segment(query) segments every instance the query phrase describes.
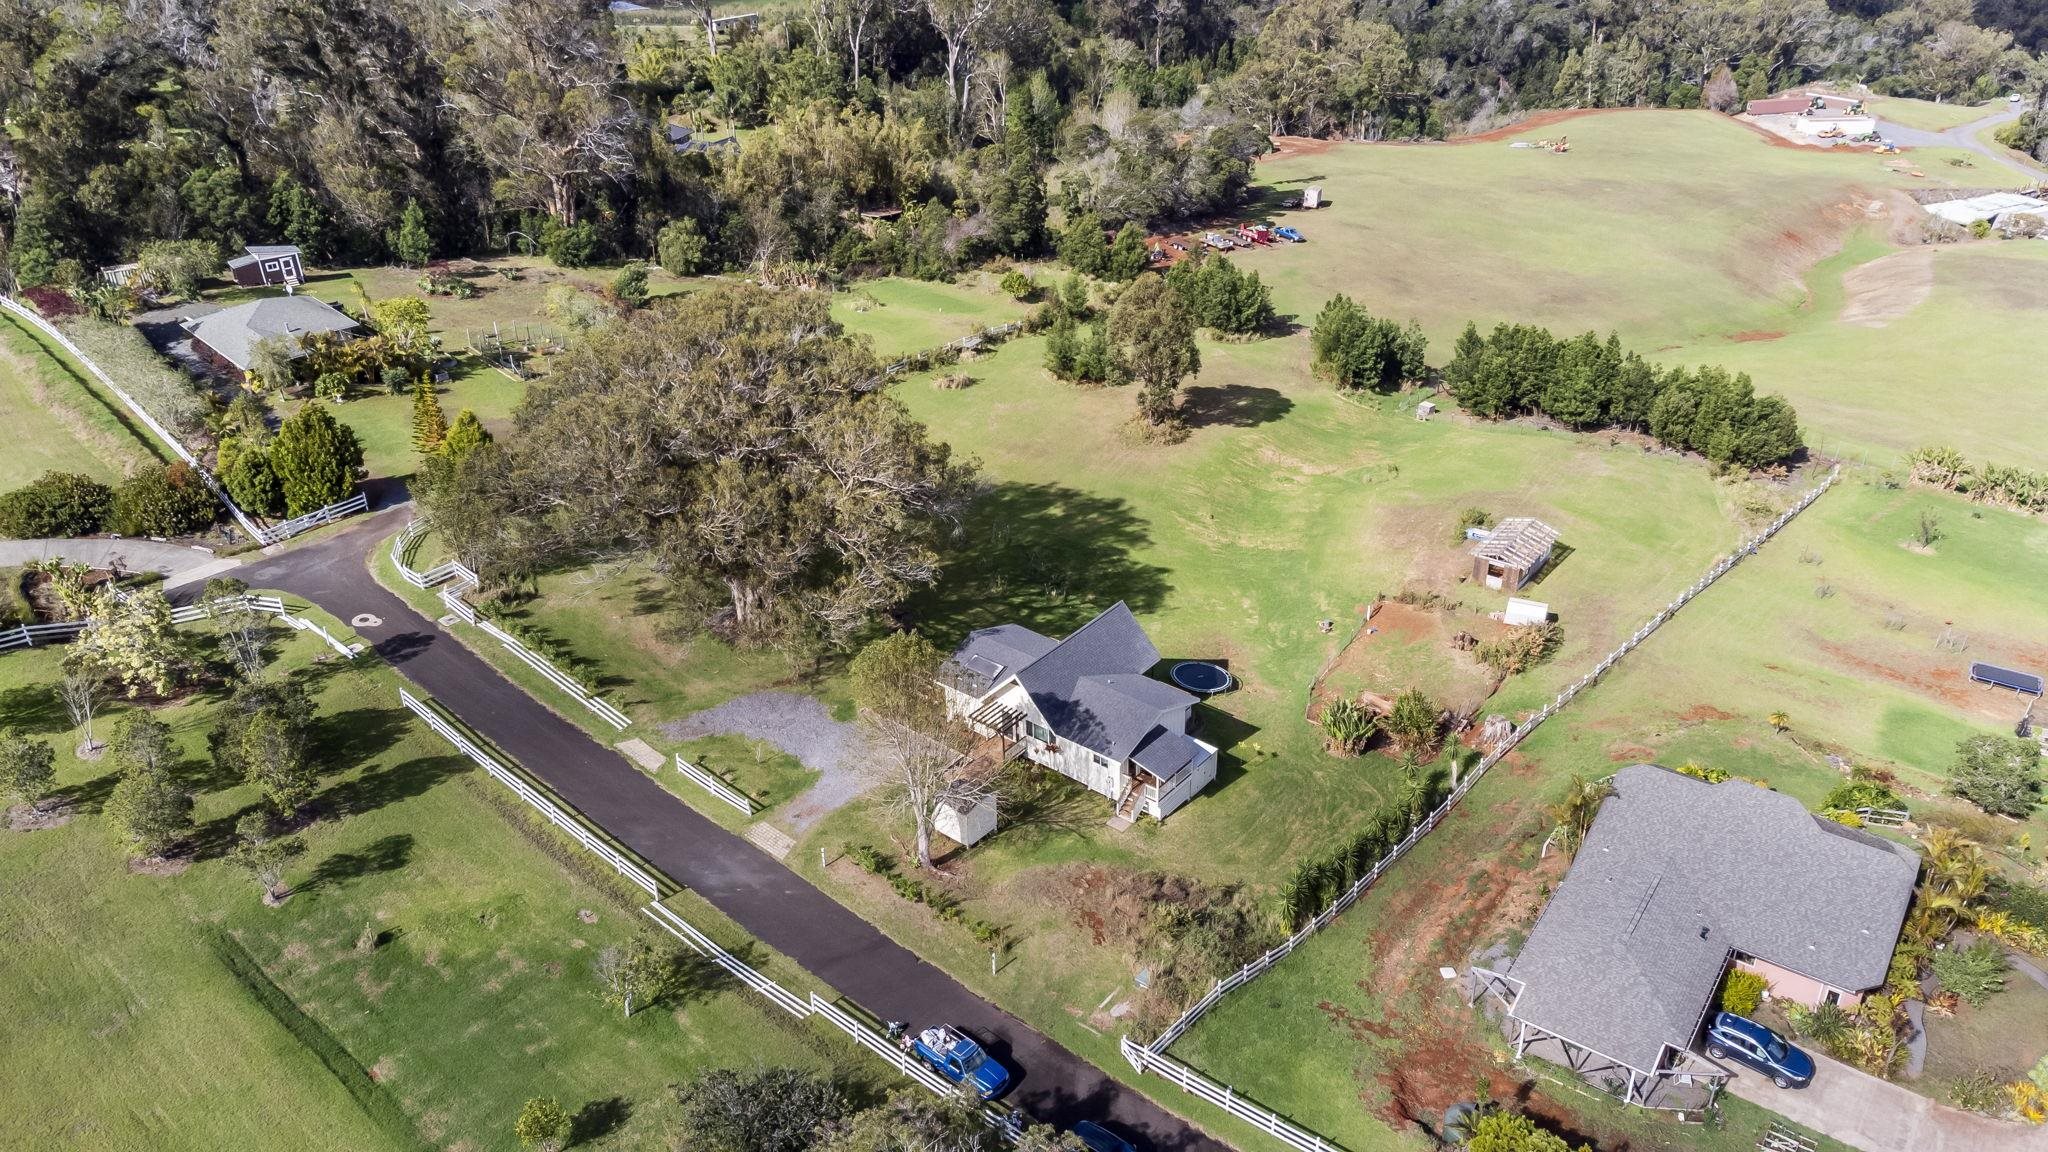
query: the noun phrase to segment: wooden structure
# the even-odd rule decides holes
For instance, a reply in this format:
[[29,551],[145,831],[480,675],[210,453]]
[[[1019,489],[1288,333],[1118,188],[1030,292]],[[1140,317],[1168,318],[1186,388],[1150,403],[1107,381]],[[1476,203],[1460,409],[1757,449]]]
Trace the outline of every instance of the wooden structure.
[[1492,590],[1517,591],[1538,575],[1549,560],[1559,537],[1556,530],[1542,521],[1526,517],[1512,517],[1504,520],[1473,548],[1472,580]]
[[303,256],[300,249],[293,245],[251,245],[246,248],[244,255],[232,258],[227,263],[228,273],[237,285],[245,288],[278,285],[294,285],[305,282],[306,277]]

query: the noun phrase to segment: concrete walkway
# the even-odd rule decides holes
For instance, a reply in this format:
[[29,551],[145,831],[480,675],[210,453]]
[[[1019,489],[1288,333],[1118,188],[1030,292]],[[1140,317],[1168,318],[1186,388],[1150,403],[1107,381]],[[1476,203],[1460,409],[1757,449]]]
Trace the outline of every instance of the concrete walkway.
[[1878,134],[1903,147],[1950,147],[1963,149],[1988,159],[1997,165],[2031,180],[2048,181],[2048,169],[2021,157],[2010,150],[1977,138],[1981,131],[2016,120],[2029,105],[2023,104],[2004,108],[1977,120],[1943,131],[1928,131],[1880,121]]
[[316,543],[251,560],[236,574],[255,588],[278,588],[312,601],[343,620],[368,612],[382,623],[355,629],[398,671],[551,786],[564,800],[669,877],[712,902],[754,937],[791,958],[819,980],[885,1019],[911,1024],[954,1023],[974,1034],[1016,1077],[1004,1099],[1041,1121],[1066,1127],[1086,1118],[1105,1123],[1149,1152],[1227,1152],[1226,1147],[1074,1053],[993,1005],[896,942],[754,845],[693,810],[616,752],[532,700],[473,653],[373,580],[365,557],[404,521],[387,511]]
[[1817,1066],[1814,1082],[1806,1089],[1780,1090],[1757,1074],[1738,1070],[1729,1091],[1799,1124],[1867,1152],[2048,1152],[2048,1129],[1987,1118],[1943,1105],[1904,1087],[1877,1078],[1817,1054],[1812,1054]]
[[0,567],[19,566],[35,560],[60,559],[97,568],[130,572],[153,571],[166,575],[166,589],[200,581],[238,567],[241,561],[186,547],[143,539],[52,539],[22,540],[0,539]]

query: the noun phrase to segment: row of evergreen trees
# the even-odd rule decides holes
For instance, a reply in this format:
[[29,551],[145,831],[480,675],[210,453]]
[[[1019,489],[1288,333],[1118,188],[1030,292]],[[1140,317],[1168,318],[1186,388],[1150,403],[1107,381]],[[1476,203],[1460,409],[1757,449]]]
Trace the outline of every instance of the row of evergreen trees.
[[1657,368],[1610,335],[1604,342],[1591,332],[1563,341],[1539,326],[1500,324],[1487,336],[1468,323],[1442,373],[1446,386],[1468,412],[1491,419],[1539,413],[1577,430],[1610,427],[1644,430],[1669,447],[1701,453],[1718,467],[1754,469],[1785,462],[1804,448],[1794,409],[1779,396],[1757,396],[1751,378],[1714,366]]
[[1172,266],[1166,276],[1197,325],[1228,336],[1251,336],[1272,326],[1275,316],[1270,289],[1262,283],[1257,271],[1242,271],[1225,257],[1200,255]]
[[1342,294],[1333,298],[1319,314],[1312,329],[1311,342],[1314,368],[1331,376],[1342,388],[1395,391],[1404,383],[1423,379],[1427,371],[1424,359],[1427,341],[1414,319],[1404,328],[1389,319],[1373,317],[1367,310]]

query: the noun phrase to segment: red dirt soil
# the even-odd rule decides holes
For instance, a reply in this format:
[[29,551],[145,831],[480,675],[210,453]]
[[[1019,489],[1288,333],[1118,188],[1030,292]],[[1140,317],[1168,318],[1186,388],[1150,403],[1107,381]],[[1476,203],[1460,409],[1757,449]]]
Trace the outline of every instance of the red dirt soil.
[[1607,112],[1620,111],[1616,109],[1556,109],[1539,112],[1516,122],[1481,133],[1450,138],[1449,143],[1459,144],[1495,142],[1505,140],[1530,130],[1546,127],[1586,116]]
[[1732,341],[1739,343],[1776,341],[1783,338],[1787,333],[1777,330],[1750,330],[1734,333],[1728,338]]
[[1292,136],[1275,136],[1271,139],[1275,150],[1260,157],[1259,160],[1278,160],[1319,155],[1330,151],[1339,141],[1327,139]]

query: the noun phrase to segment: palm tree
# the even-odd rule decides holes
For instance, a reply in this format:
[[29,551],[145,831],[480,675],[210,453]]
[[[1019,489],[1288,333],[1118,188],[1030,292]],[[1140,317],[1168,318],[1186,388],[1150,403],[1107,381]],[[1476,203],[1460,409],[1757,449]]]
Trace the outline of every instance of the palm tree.
[[1586,836],[1604,799],[1613,794],[1611,779],[1596,781],[1574,774],[1563,800],[1547,809],[1562,837],[1562,846],[1568,855],[1574,855]]
[[1781,733],[1787,730],[1789,726],[1789,715],[1780,709],[1770,713],[1767,717],[1767,723],[1776,731]]

